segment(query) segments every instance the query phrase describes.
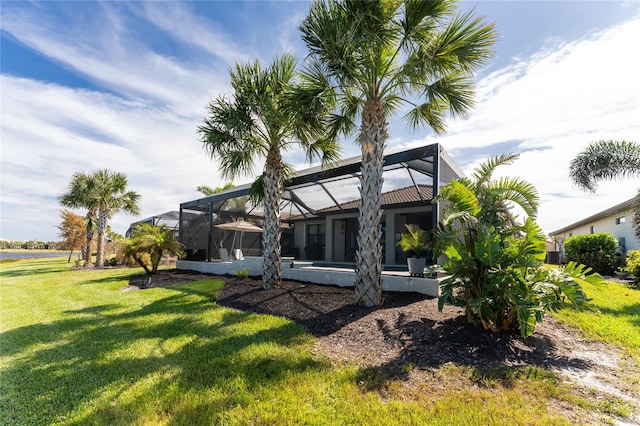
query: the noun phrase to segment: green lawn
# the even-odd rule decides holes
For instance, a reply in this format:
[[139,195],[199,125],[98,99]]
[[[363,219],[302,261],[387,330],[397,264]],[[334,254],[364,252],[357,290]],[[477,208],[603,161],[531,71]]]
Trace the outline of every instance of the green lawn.
[[555,315],[561,321],[576,327],[592,338],[611,342],[624,349],[631,355],[635,357],[636,362],[640,365],[640,289],[613,283],[608,283],[607,287],[597,288],[587,283],[584,288],[588,295],[592,300],[591,304],[594,309],[578,311],[572,308],[561,311]]
[[[120,269],[71,271],[65,258],[26,260],[0,263],[0,424],[13,425],[45,424],[164,425],[299,425],[401,425],[416,424],[515,425],[572,424],[575,419],[565,419],[555,408],[583,405],[579,397],[549,373],[531,368],[491,381],[471,369],[447,365],[429,374],[432,379],[408,390],[402,381],[386,381],[370,369],[353,366],[335,367],[317,354],[312,354],[313,337],[296,324],[282,318],[238,312],[216,305],[215,296],[223,281],[205,280],[183,285],[130,292],[120,292],[130,274],[142,271]],[[621,317],[614,312],[602,312],[603,316]],[[637,320],[627,325],[638,331]],[[629,350],[638,351],[632,342]],[[636,300],[631,309],[639,308]]]

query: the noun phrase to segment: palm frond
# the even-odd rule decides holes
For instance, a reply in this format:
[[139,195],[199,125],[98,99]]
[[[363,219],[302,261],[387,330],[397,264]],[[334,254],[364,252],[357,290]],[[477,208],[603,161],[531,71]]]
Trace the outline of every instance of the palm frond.
[[447,104],[443,101],[439,99],[431,99],[426,102],[415,106],[407,112],[403,119],[411,128],[418,128],[426,123],[437,134],[441,134],[446,130],[445,117],[446,116],[445,112],[448,108]]
[[511,201],[523,209],[526,214],[532,218],[536,217],[539,205],[539,195],[537,189],[533,185],[518,178],[503,177],[495,181],[489,182],[486,189],[490,191],[495,190],[499,191],[499,202]]
[[453,180],[446,186],[445,186],[434,200],[433,202],[448,201],[452,210],[459,212],[465,212],[472,216],[477,215],[480,211],[481,207],[474,191],[457,180]]
[[640,176],[640,144],[629,141],[602,140],[591,143],[570,162],[570,177],[575,185],[587,191],[594,192],[599,181],[630,178]]
[[491,158],[477,167],[474,171],[473,176],[477,187],[483,187],[490,180],[495,169],[502,165],[512,164],[519,156],[519,154],[511,153],[505,153]]

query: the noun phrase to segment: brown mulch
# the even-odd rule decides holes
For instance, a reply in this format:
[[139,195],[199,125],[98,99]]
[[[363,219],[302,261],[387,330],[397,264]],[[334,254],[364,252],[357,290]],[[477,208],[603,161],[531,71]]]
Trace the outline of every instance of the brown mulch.
[[[284,316],[304,326],[316,339],[315,350],[337,363],[354,363],[380,369],[390,378],[408,379],[408,366],[422,370],[432,370],[447,363],[475,368],[484,371],[503,364],[514,367],[536,366],[558,372],[571,382],[614,395],[624,400],[639,401],[638,385],[629,384],[625,377],[640,377],[640,370],[628,354],[605,343],[589,340],[574,329],[560,324],[548,316],[537,326],[534,335],[524,339],[517,334],[495,334],[473,327],[467,323],[460,308],[445,306],[442,312],[438,310],[437,299],[415,293],[385,292],[383,304],[380,308],[368,308],[354,305],[354,289],[289,281],[284,281],[279,289],[263,290],[261,279],[224,276],[226,286],[216,294],[219,305],[244,311]],[[150,283],[145,276],[132,278],[129,289],[161,286],[213,277],[209,275],[169,269],[153,277]]]

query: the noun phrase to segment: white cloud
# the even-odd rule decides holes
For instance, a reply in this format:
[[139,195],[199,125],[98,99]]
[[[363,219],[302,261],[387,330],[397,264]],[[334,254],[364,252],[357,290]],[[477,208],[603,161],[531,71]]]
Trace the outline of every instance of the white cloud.
[[[42,54],[84,76],[89,80],[98,83],[128,99],[133,99],[172,107],[174,114],[189,115],[200,111],[213,94],[225,87],[228,62],[221,62],[208,55],[195,56],[197,61],[183,62],[152,50],[141,42],[127,27],[115,6],[102,4],[100,20],[84,22],[82,16],[64,26],[46,16],[26,14],[19,9],[10,9],[4,12],[2,29],[12,34],[17,40]],[[174,11],[183,21],[184,25],[201,25],[188,22],[187,12],[177,13],[181,9],[177,5]],[[205,32],[203,40],[211,40]]]
[[[29,234],[46,233],[38,239],[55,239],[54,227],[59,222],[57,197],[64,192],[73,173],[77,171],[91,171],[104,168],[125,173],[129,179],[129,187],[142,195],[141,206],[143,217],[177,208],[180,202],[198,197],[195,187],[200,184],[216,184],[217,169],[201,149],[195,130],[200,117],[177,117],[170,111],[124,100],[112,95],[86,90],[78,90],[26,79],[2,76],[3,97],[2,134],[3,145],[2,156],[2,233],[5,238],[18,238],[25,233]],[[119,214],[112,222],[112,227],[122,234],[133,219]],[[26,224],[24,212],[28,210],[33,210]]]
[[[482,161],[492,154],[503,144],[516,145],[522,154],[514,166],[498,169],[501,175],[518,176],[534,184],[541,195],[541,207],[538,220],[544,231],[549,232],[631,198],[640,185],[640,179],[602,183],[596,194],[584,193],[573,187],[568,177],[570,160],[590,142],[601,139],[624,139],[640,142],[640,80],[637,76],[637,65],[640,61],[640,53],[635,45],[640,36],[640,16],[607,30],[573,42],[562,44],[557,42],[555,47],[539,52],[528,60],[521,60],[488,76],[478,83],[477,105],[468,119],[451,122],[449,132],[442,136],[428,136],[409,145],[440,142],[468,174]],[[487,154],[478,153],[478,148],[484,148]]]
[[175,2],[142,2],[144,12],[140,15],[181,42],[187,44],[195,46],[230,63],[237,61],[245,61],[249,59],[241,52],[240,48],[232,38],[225,35],[219,25],[195,15],[183,4]]

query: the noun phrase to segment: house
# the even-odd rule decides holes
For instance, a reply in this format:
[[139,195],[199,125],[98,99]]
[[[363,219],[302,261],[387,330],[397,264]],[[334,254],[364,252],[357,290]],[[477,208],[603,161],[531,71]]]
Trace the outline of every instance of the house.
[[624,202],[614,206],[567,226],[552,232],[549,234],[556,243],[556,250],[562,252],[562,248],[565,240],[570,237],[575,235],[601,233],[609,233],[617,238],[619,246],[618,251],[624,257],[629,250],[639,250],[640,244],[634,233],[632,221],[635,208],[635,197]]
[[[282,238],[282,256],[303,260],[342,263],[354,262],[358,224],[360,157],[353,157],[341,161],[331,168],[314,167],[299,171],[286,184],[281,202]],[[396,245],[407,224],[416,224],[427,230],[435,229],[442,214],[442,206],[432,201],[440,189],[454,179],[462,177],[463,173],[438,143],[415,148],[388,150],[384,157],[382,230],[383,262],[385,266],[406,265],[406,256]],[[250,183],[232,188],[210,196],[182,203],[179,214],[179,239],[186,246],[187,260],[211,261],[218,256],[218,247],[230,248],[231,236],[214,225],[239,218],[261,225],[263,215],[262,206],[250,204],[248,196]],[[261,234],[245,234],[240,244],[245,255],[261,256]]]

